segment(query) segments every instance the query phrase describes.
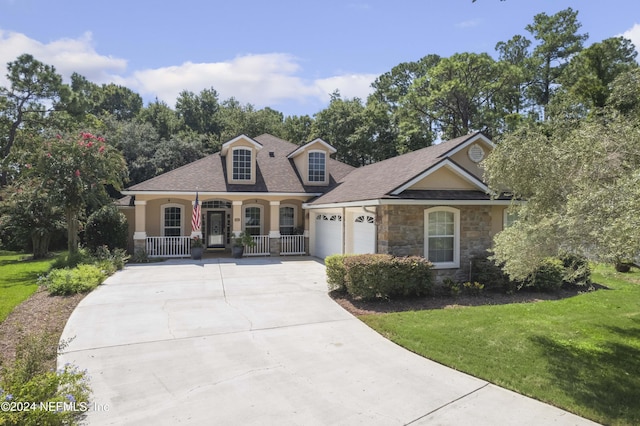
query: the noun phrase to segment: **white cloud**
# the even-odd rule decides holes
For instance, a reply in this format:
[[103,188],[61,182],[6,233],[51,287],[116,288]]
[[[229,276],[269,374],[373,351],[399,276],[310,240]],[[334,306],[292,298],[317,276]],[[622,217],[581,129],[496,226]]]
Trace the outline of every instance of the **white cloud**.
[[[160,99],[173,107],[178,94],[185,89],[198,94],[201,90],[213,87],[219,94],[221,100],[234,97],[242,103],[250,103],[259,108],[269,106],[278,110],[285,106],[294,111],[300,107],[317,107],[316,111],[325,107],[332,92],[337,89],[344,98],[358,97],[364,100],[372,91],[370,85],[378,75],[370,74],[339,73],[325,78],[309,79],[305,78],[298,58],[285,53],[249,54],[218,62],[204,63],[186,62],[180,65],[159,68],[128,71],[126,60],[103,55],[96,52],[93,46],[91,33],[86,33],[77,38],[64,38],[45,44],[19,33],[0,30],[0,64],[6,64],[24,53],[30,53],[41,62],[55,66],[57,71],[67,80],[73,72],[77,72],[96,84],[113,83],[123,85],[140,94],[146,100]],[[0,85],[7,86],[4,71],[0,77]]]
[[469,20],[457,23],[456,25],[455,23],[455,27],[460,28],[470,28],[478,26],[480,23],[480,21],[476,19],[477,20]]
[[623,33],[622,35],[626,38],[631,40],[635,46],[637,51],[640,53],[640,24],[635,23],[633,27]]
[[[126,60],[98,54],[92,46],[92,35],[88,32],[76,39],[68,38],[59,39],[46,44],[30,38],[20,33],[0,30],[0,62],[3,66],[9,62],[16,60],[18,56],[27,53],[32,55],[38,60],[46,64],[55,66],[57,72],[67,79],[74,72],[81,74],[91,81],[100,84],[113,81],[118,79],[118,73],[124,72],[127,64]],[[6,85],[7,81],[5,77],[6,67],[0,77],[0,85]]]
[[327,102],[330,98],[330,94],[338,89],[343,99],[352,98],[357,97],[364,101],[373,91],[371,85],[378,75],[372,74],[345,74],[328,78],[316,80],[314,84],[322,91],[322,100]]

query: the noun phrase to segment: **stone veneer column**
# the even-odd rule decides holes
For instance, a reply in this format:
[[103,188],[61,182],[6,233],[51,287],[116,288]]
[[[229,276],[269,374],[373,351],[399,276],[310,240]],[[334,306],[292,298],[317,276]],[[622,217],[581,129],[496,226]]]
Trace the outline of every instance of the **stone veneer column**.
[[140,201],[136,200],[134,203],[135,207],[135,229],[133,237],[134,245],[134,252],[146,249],[146,239],[147,235],[146,230],[146,207],[147,201]]

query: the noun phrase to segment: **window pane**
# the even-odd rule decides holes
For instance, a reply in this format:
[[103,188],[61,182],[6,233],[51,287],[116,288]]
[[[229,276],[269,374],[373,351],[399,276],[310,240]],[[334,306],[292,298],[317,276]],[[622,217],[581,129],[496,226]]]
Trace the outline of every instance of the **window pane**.
[[321,152],[310,152],[309,155],[309,182],[321,182],[325,181],[325,154]]
[[285,235],[292,235],[294,232],[294,208],[290,207],[280,207],[280,234]]
[[246,207],[245,210],[245,230],[252,235],[261,235],[261,228],[260,223],[261,225],[260,208],[258,207]]
[[247,149],[237,149],[233,151],[233,174],[232,176],[233,180],[251,180],[251,151]]
[[181,236],[181,207],[166,207],[164,210],[164,236]]
[[454,260],[453,237],[429,237],[429,250],[428,257],[430,261],[435,263],[440,262],[453,262]]

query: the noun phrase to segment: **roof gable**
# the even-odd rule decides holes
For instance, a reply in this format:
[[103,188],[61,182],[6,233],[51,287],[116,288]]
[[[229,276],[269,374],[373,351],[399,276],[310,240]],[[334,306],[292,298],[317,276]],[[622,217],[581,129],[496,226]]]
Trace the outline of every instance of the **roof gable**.
[[316,138],[316,139],[303,145],[299,147],[286,157],[291,159],[299,155],[308,150],[315,149],[319,149],[327,151],[331,154],[337,152],[337,149],[332,146],[320,138]]
[[262,149],[262,144],[251,138],[243,134],[241,134],[235,138],[223,144],[220,152],[222,156],[226,156],[229,149],[235,145],[244,146],[248,146],[253,147],[258,151]]
[[487,186],[481,181],[479,174],[471,172],[450,158],[474,143],[480,143],[487,144],[487,148],[492,147],[491,141],[479,132],[460,137],[385,160],[356,169],[347,175],[336,188],[316,199],[310,204],[326,204],[378,199],[396,197],[416,183],[428,176],[432,167],[442,167],[446,165],[449,170],[479,189],[485,191]]
[[434,176],[440,172],[445,170],[449,172],[444,176],[454,176],[456,180],[465,182],[467,187],[466,189],[488,191],[488,187],[474,175],[463,168],[448,158],[446,158],[435,165],[429,168],[422,173],[389,193],[392,195],[399,195],[406,190],[421,189],[464,189],[462,188],[449,188],[445,185],[438,188],[429,188],[419,187],[419,183],[423,182],[430,177]]

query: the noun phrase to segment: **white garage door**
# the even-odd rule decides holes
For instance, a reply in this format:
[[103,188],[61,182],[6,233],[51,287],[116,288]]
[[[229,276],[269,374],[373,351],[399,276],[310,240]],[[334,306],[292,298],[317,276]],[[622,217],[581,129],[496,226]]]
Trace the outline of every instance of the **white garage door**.
[[359,254],[370,253],[376,253],[376,231],[375,218],[373,215],[365,214],[357,214],[353,216],[352,228],[353,232],[352,238],[353,244],[353,253]]
[[324,258],[329,255],[342,253],[342,215],[329,213],[317,213],[315,223],[315,254],[317,257]]

